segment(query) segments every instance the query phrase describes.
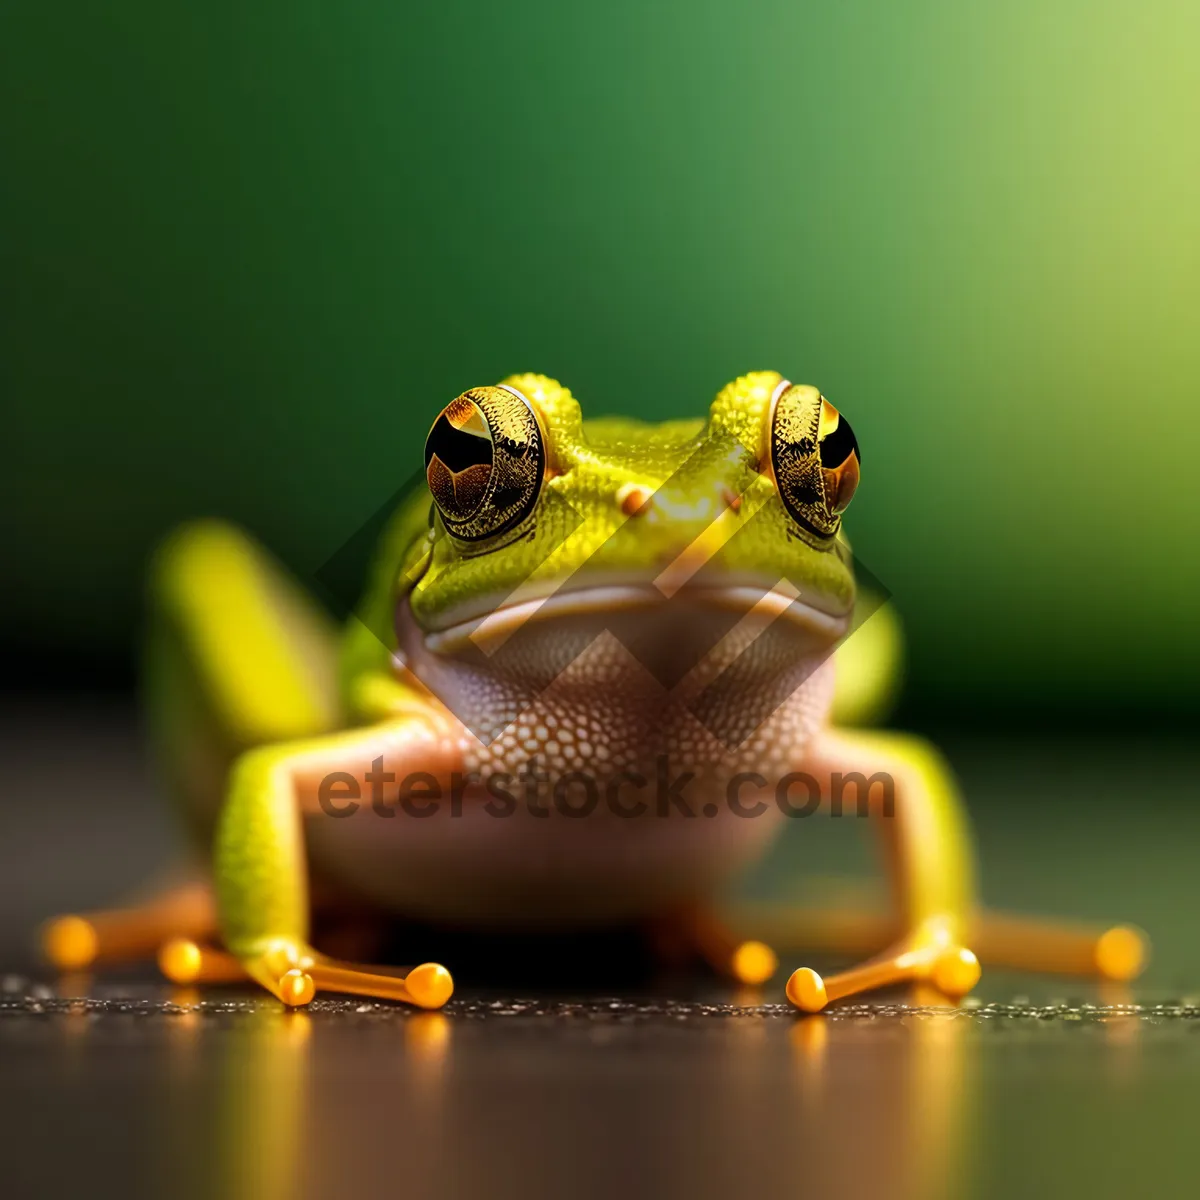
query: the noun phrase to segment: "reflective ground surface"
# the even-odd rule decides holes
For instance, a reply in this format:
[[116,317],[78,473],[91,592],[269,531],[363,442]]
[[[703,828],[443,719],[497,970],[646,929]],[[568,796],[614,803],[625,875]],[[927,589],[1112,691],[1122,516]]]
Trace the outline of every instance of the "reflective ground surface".
[[[508,970],[502,988],[466,986],[443,1014],[412,1014],[384,1004],[319,1000],[308,1013],[287,1013],[248,990],[173,991],[143,972],[57,982],[36,969],[26,950],[29,927],[51,909],[107,902],[169,855],[174,835],[142,767],[136,732],[126,711],[24,706],[4,721],[4,795],[0,810],[0,1194],[7,1196],[638,1196],[1194,1196],[1200,1183],[1200,932],[1198,754],[1182,743],[1024,740],[950,743],[977,818],[987,898],[1007,907],[1140,922],[1156,936],[1156,958],[1144,982],[1122,995],[1067,981],[987,974],[969,1008],[919,1008],[921,997],[899,995],[798,1020],[777,990],[741,996],[699,979],[657,980],[603,965],[620,944],[598,942],[586,981]],[[801,821],[752,885],[756,894],[813,898],[834,890],[828,878],[870,867],[862,830]]]

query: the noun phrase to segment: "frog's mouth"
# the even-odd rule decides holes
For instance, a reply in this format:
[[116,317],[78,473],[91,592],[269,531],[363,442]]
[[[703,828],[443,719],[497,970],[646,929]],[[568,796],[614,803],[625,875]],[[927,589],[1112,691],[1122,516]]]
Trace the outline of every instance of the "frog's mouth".
[[717,583],[694,582],[674,590],[659,580],[608,578],[562,588],[550,584],[523,588],[508,597],[484,598],[442,614],[437,622],[419,623],[406,598],[400,603],[397,622],[401,651],[417,638],[425,651],[447,657],[481,650],[486,656],[528,632],[544,638],[554,625],[574,633],[594,636],[605,629],[624,640],[644,641],[662,637],[677,645],[693,640],[706,647],[738,628],[785,628],[810,647],[833,646],[849,631],[853,607],[817,593],[802,594],[785,579],[768,586],[758,579],[724,579]]
[[697,722],[730,745],[737,744],[792,697],[809,695],[820,670],[850,626],[851,610],[818,603],[782,582],[767,587],[741,578],[696,582],[668,594],[654,581],[591,577],[584,586],[569,586],[456,612],[436,630],[421,627],[406,596],[397,607],[397,665],[409,671],[486,744],[502,733],[521,712],[536,709],[591,726],[602,719],[613,727],[595,732],[621,757],[641,761],[651,746],[685,745]]

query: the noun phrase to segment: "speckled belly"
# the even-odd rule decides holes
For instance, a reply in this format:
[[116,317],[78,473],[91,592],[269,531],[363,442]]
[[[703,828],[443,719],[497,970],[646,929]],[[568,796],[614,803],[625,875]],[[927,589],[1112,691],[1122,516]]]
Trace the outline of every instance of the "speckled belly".
[[615,638],[601,636],[530,702],[515,703],[512,681],[475,679],[476,703],[495,713],[511,702],[511,723],[486,745],[464,730],[461,744],[469,777],[453,796],[443,780],[438,798],[422,797],[384,817],[364,803],[352,817],[309,817],[308,840],[316,866],[373,904],[426,920],[512,927],[559,927],[637,918],[719,889],[759,857],[787,819],[773,803],[750,815],[730,797],[738,773],[753,772],[769,780],[802,767],[806,745],[825,718],[832,694],[832,663],[808,647],[791,646],[794,675],[775,709],[753,730],[723,723],[696,703],[708,680],[663,684]]

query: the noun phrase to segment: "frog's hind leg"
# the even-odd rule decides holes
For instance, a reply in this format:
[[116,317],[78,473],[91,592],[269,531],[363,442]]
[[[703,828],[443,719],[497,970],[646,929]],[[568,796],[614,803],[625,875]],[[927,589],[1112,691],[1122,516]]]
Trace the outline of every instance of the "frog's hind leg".
[[689,953],[703,962],[718,976],[736,983],[752,987],[764,984],[773,977],[778,967],[778,959],[772,946],[758,937],[742,937],[715,907],[698,905],[670,915],[650,930],[662,958],[678,958]]
[[[325,732],[339,722],[336,681],[336,633],[332,622],[256,543],[234,527],[215,520],[186,525],[169,537],[155,557],[150,582],[150,606],[144,666],[145,706],[159,769],[190,831],[207,853],[231,763],[250,746]],[[174,937],[204,944],[216,937],[216,909],[211,883],[190,873],[186,882],[165,887],[130,904],[101,911],[58,916],[42,927],[41,949],[51,964],[64,971],[152,957]]]
[[201,983],[220,983],[244,981],[251,977],[237,958],[209,942],[185,937],[172,937],[159,947],[157,958],[159,968],[166,978],[182,987]]
[[216,933],[216,910],[211,884],[202,880],[190,880],[163,888],[139,902],[124,907],[56,916],[43,926],[40,939],[43,956],[59,971],[82,971],[97,966],[150,958],[171,938],[211,939]]
[[231,766],[239,755],[254,746],[322,734],[342,724],[337,683],[337,629],[329,615],[250,537],[227,523],[209,520],[186,524],[167,539],[155,557],[150,582],[150,610],[144,658],[145,705],[157,767],[188,823],[207,851]]
[[975,940],[982,961],[988,964],[1016,970],[1093,977],[1118,983],[1130,981],[1139,975],[1149,955],[1149,942],[1144,933],[1131,925],[1104,926],[1036,918],[985,910],[978,919]]

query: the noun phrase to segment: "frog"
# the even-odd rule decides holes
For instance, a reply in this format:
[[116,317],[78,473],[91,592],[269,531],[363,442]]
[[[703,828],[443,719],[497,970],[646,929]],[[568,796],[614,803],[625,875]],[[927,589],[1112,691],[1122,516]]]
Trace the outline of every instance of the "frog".
[[[199,865],[125,907],[56,916],[42,930],[43,953],[63,972],[155,954],[166,977],[181,984],[253,981],[290,1008],[324,993],[361,995],[436,1010],[451,1000],[455,978],[442,962],[386,967],[318,942],[313,924],[329,913],[455,929],[576,934],[633,924],[654,944],[750,989],[770,986],[783,955],[821,954],[858,964],[823,974],[805,965],[789,972],[783,995],[801,1013],[890,985],[912,984],[956,1004],[978,983],[982,963],[1127,980],[1139,972],[1149,945],[1140,929],[1063,923],[995,912],[980,905],[969,817],[949,764],[927,739],[883,728],[903,671],[903,637],[894,602],[860,585],[842,519],[861,482],[863,456],[849,420],[817,388],[762,370],[741,376],[718,391],[705,416],[653,424],[630,417],[587,417],[569,389],[546,375],[520,374],[460,393],[435,416],[424,449],[424,476],[387,519],[358,604],[342,625],[253,538],[227,521],[195,520],[170,536],[152,561],[146,661],[147,710],[162,774],[201,850]],[[844,811],[849,800],[882,842],[889,904],[874,908],[766,906],[741,911],[729,895],[797,816]]]

